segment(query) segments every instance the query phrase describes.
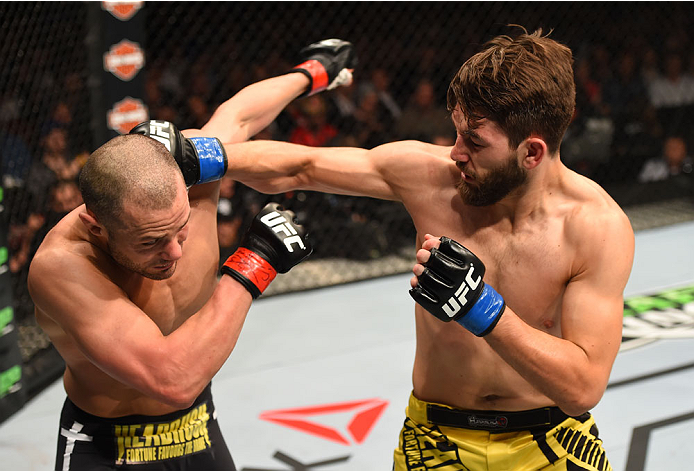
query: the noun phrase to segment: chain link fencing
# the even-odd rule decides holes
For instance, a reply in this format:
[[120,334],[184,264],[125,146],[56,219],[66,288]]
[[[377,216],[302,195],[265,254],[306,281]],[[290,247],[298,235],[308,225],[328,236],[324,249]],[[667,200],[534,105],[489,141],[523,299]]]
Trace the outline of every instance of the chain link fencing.
[[[694,4],[674,2],[603,3],[583,2],[148,2],[138,6],[145,23],[144,99],[151,118],[171,120],[181,129],[202,126],[218,105],[250,83],[285,72],[296,63],[299,49],[323,38],[337,37],[353,42],[360,60],[354,85],[293,102],[259,137],[318,146],[357,146],[369,148],[392,140],[413,139],[452,145],[455,135],[444,108],[448,83],[463,62],[493,36],[511,32],[509,24],[523,25],[529,31],[541,28],[574,50],[577,88],[577,114],[562,145],[562,158],[569,167],[598,181],[625,208],[637,230],[694,218],[691,151],[694,147],[694,51],[692,40]],[[93,131],[91,87],[95,86],[89,67],[90,10],[97,2],[0,2],[0,157],[15,309],[28,388],[36,391],[63,366],[33,318],[33,308],[25,283],[30,258],[47,231],[67,212],[81,203],[74,180],[87,154],[100,145]],[[314,257],[274,282],[267,294],[312,288],[408,271],[413,261],[415,230],[401,204],[370,199],[300,191],[265,196],[231,180],[224,180],[218,214],[221,259],[233,249],[253,214],[267,201],[277,201],[315,221],[309,226],[317,243]]]

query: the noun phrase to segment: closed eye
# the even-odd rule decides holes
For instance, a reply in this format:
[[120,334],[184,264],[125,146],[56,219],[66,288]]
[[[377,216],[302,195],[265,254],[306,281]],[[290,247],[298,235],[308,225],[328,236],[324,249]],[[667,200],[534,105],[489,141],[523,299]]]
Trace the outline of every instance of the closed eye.
[[463,132],[465,133],[459,134],[464,140],[468,145],[470,145],[475,148],[478,149],[485,146],[481,142],[476,142],[468,132]]

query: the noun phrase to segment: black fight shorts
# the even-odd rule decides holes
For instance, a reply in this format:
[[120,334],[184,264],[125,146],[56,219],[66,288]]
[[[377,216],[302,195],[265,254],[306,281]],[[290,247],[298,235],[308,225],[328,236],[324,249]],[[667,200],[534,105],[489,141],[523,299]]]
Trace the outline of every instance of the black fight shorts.
[[85,412],[66,399],[61,415],[55,471],[88,471],[123,470],[150,471],[156,470],[185,471],[209,470],[214,471],[235,471],[236,469],[219,427],[212,398],[209,384],[190,408],[161,416],[134,415],[116,418],[101,418]]

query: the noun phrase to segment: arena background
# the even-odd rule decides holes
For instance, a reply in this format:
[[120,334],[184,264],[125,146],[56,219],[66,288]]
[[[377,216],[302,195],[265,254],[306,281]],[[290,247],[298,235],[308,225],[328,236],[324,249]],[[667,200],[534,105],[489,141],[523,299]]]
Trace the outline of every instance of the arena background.
[[[0,7],[0,170],[2,174],[0,251],[0,421],[6,418],[62,374],[63,363],[33,319],[33,307],[25,285],[30,259],[46,232],[67,212],[81,203],[74,181],[86,156],[111,136],[148,117],[171,120],[182,128],[201,126],[219,104],[246,85],[283,72],[296,63],[299,49],[322,38],[337,37],[354,42],[360,61],[353,86],[295,102],[259,137],[318,145],[352,145],[371,147],[390,140],[411,138],[440,143],[452,142],[454,133],[444,115],[447,84],[462,63],[490,37],[512,31],[507,24],[519,24],[531,31],[539,27],[574,50],[577,87],[577,113],[562,147],[562,157],[569,166],[601,183],[627,212],[636,230],[694,219],[691,160],[685,158],[678,176],[660,175],[652,159],[689,153],[681,145],[692,149],[694,96],[693,10],[691,3],[497,2],[232,2],[143,2],[112,4],[105,2],[1,2]],[[321,216],[310,228],[317,243],[314,257],[274,283],[267,296],[409,271],[413,259],[414,229],[402,207],[395,203],[306,192],[263,196],[230,180],[224,183],[219,213],[221,255],[231,252],[249,217],[268,200],[280,201],[297,212]],[[676,77],[678,64],[684,91],[675,97],[660,95],[666,73]]]

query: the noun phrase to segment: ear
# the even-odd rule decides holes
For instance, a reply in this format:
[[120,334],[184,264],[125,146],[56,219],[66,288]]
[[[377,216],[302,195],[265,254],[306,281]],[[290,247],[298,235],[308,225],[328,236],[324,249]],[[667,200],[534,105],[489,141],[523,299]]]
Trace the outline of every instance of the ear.
[[542,138],[536,137],[530,137],[523,141],[519,147],[522,153],[520,162],[522,166],[529,170],[539,165],[544,158],[548,156],[548,150],[546,142]]
[[85,211],[79,213],[80,219],[85,226],[91,234],[97,237],[103,237],[106,235],[106,231],[104,227],[100,224],[93,213],[89,209],[85,209]]

